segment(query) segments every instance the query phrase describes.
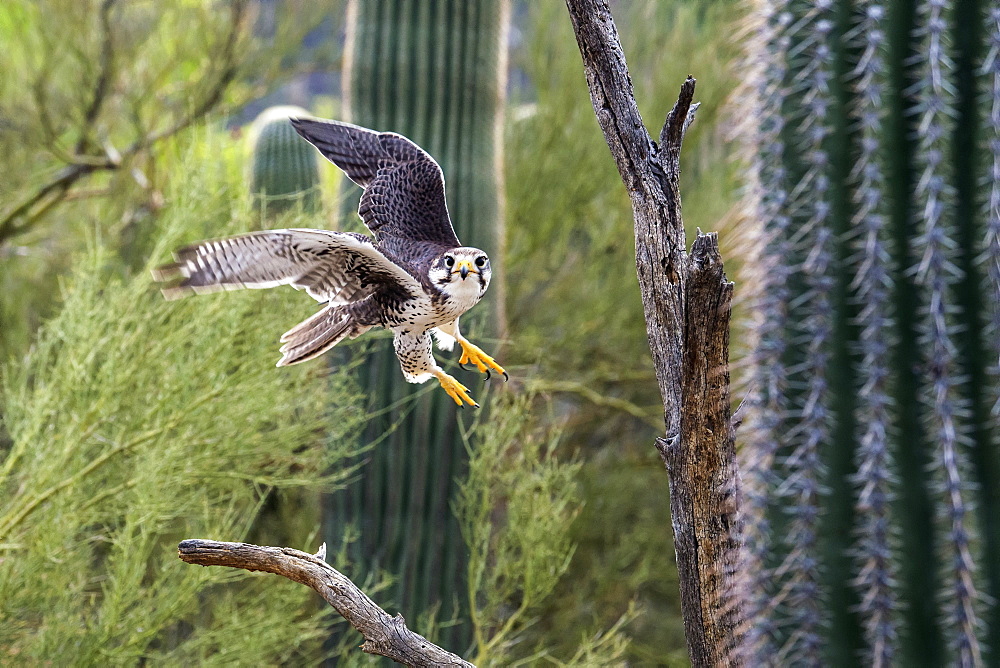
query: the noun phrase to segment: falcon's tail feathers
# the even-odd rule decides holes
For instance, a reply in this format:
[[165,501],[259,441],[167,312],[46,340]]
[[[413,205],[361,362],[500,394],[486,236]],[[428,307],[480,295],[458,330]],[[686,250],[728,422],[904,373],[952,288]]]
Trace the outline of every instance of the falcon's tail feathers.
[[286,366],[307,361],[319,356],[346,338],[355,338],[368,330],[370,326],[362,325],[354,319],[347,308],[343,306],[331,306],[320,311],[282,335],[281,340],[284,344],[279,351],[284,354],[276,366]]

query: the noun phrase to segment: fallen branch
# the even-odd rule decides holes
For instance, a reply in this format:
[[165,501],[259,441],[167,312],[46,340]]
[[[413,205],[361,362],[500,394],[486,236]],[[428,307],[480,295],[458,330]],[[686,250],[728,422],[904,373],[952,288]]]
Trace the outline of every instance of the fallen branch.
[[695,79],[687,77],[660,133],[658,144],[650,137],[640,117],[621,45],[607,0],[566,0],[581,55],[595,113],[632,202],[636,245],[636,263],[649,343],[664,405],[665,436],[655,442],[670,477],[670,503],[685,633],[693,666],[740,666],[742,613],[733,585],[739,550],[738,501],[739,492],[735,458],[735,426],[730,413],[728,351],[733,284],[726,280],[716,234],[698,235],[688,255],[679,194],[679,160],[683,138],[698,106],[693,103]]
[[178,558],[188,563],[206,566],[223,566],[277,574],[314,589],[366,639],[360,648],[365,652],[386,657],[407,666],[459,666],[475,668],[472,664],[432,643],[422,636],[408,629],[401,615],[392,616],[376,604],[348,578],[325,562],[325,546],[315,555],[285,547],[256,546],[251,544],[189,539],[178,544]]

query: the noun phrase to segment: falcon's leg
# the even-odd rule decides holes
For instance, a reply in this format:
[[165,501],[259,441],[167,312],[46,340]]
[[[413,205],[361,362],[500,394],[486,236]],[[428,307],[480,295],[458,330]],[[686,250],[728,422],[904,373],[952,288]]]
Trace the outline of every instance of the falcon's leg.
[[[480,348],[473,344],[462,335],[459,328],[459,321],[457,317],[454,321],[438,327],[435,333],[438,339],[439,347],[446,350],[451,350],[456,339],[462,348],[462,354],[459,361],[459,365],[472,364],[481,372],[485,373],[488,379],[491,374],[491,369],[503,375],[506,381],[509,377],[507,372],[491,357]],[[439,331],[443,336],[438,335]]]
[[465,403],[478,408],[478,404],[468,395],[468,389],[451,376],[445,373],[435,362],[432,352],[431,337],[428,332],[415,333],[409,330],[395,330],[394,335],[394,348],[400,363],[404,376],[409,383],[422,383],[433,377],[437,379],[445,391],[461,408]]

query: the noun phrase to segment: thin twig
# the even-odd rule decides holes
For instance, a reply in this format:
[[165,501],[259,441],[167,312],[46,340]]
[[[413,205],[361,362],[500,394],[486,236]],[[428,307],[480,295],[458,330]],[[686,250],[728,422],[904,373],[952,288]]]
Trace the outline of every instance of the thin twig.
[[743,398],[737,408],[733,413],[731,419],[731,424],[734,434],[742,424],[746,416],[749,406],[748,400],[749,395]]
[[528,385],[532,391],[547,392],[558,392],[575,394],[596,405],[609,407],[626,413],[641,420],[656,429],[662,428],[662,421],[656,408],[646,409],[626,399],[606,395],[581,382],[563,381],[534,380]]

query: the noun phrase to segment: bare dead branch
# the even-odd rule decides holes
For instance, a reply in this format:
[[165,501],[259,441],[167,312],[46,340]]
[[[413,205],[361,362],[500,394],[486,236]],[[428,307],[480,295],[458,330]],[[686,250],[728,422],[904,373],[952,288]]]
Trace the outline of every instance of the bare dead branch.
[[459,666],[474,668],[472,664],[432,643],[422,636],[407,628],[402,615],[391,616],[375,603],[348,578],[325,562],[325,545],[314,555],[290,548],[261,546],[251,544],[189,539],[178,544],[178,557],[188,563],[206,566],[223,566],[277,574],[314,589],[347,621],[366,638],[360,649],[368,653],[384,656],[407,666]]
[[635,227],[637,271],[652,356],[663,402],[666,433],[654,443],[670,476],[670,503],[686,637],[693,666],[740,666],[742,610],[736,597],[733,578],[739,554],[738,503],[739,491],[729,399],[729,326],[733,285],[725,279],[716,236],[699,234],[688,256],[679,193],[680,153],[684,134],[694,117],[694,79],[688,76],[660,134],[660,146],[649,137],[639,114],[625,60],[607,0],[566,0],[583,61],[595,114],[631,198]]
[[[682,143],[684,132],[693,120],[692,105],[696,81],[689,75],[682,85],[677,101],[672,109],[668,113],[663,127],[660,134],[660,143],[662,148],[679,150]],[[689,120],[689,110],[692,112]],[[694,106],[695,111],[698,106]]]

